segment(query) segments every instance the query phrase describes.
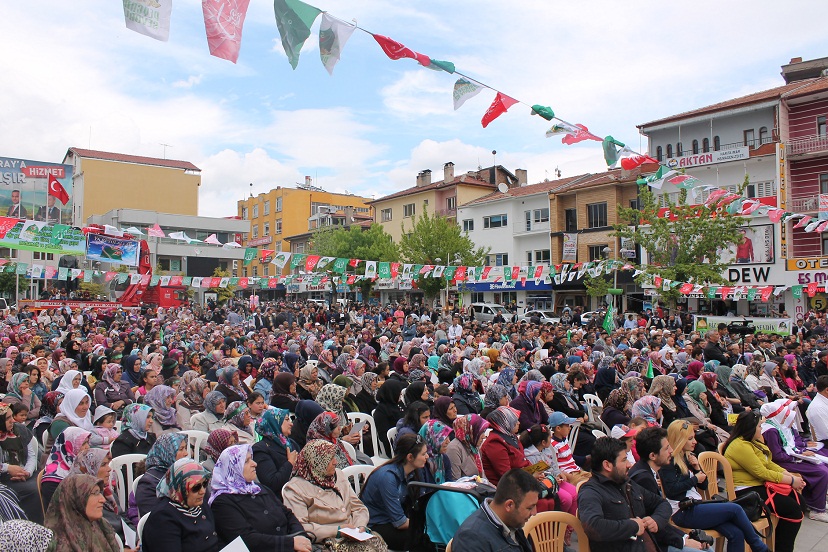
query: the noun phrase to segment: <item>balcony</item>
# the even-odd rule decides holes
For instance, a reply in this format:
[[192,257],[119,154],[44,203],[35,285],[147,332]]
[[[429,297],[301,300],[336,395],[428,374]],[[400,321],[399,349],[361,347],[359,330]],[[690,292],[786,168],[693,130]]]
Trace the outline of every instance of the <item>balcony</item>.
[[805,155],[823,152],[828,152],[828,135],[814,135],[807,137],[788,141],[786,144],[787,154],[791,156],[801,155]]
[[807,197],[792,198],[788,207],[788,210],[799,213],[814,213],[819,211],[819,200],[818,196],[809,196]]
[[524,222],[520,223],[516,223],[512,225],[514,236],[519,236],[532,235],[540,233],[548,234],[550,231],[550,224],[547,220],[546,222],[536,222],[528,223]]
[[453,208],[449,209],[440,209],[436,210],[436,215],[443,217],[451,218],[456,217],[457,213],[457,212],[456,208]]

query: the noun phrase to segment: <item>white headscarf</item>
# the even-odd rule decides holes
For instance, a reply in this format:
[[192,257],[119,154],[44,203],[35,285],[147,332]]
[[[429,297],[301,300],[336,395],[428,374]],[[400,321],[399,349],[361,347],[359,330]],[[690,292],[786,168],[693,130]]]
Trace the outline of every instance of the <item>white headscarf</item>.
[[761,414],[766,418],[766,422],[762,424],[762,434],[771,429],[776,429],[779,433],[785,451],[789,454],[794,453],[795,443],[795,436],[792,429],[792,426],[796,420],[796,413],[797,403],[788,399],[779,399],[762,405],[760,409]]
[[[80,371],[74,370],[68,370],[63,376],[58,387],[55,391],[61,392],[65,394],[74,389],[73,384],[73,380],[77,377],[82,375]],[[78,389],[82,389],[86,394],[86,392],[82,385],[79,385]]]
[[[62,415],[77,427],[93,432],[95,428],[91,420],[91,413],[88,411],[85,417],[81,418],[76,414],[75,410],[82,401],[84,397],[89,397],[85,389],[79,388],[70,390],[65,392],[64,398],[60,406],[59,411]],[[91,405],[91,397],[90,399],[90,407]]]

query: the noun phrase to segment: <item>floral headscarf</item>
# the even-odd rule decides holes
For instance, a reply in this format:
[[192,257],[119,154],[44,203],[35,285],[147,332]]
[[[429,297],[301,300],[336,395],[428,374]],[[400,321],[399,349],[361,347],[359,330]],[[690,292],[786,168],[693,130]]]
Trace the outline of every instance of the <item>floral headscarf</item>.
[[366,364],[368,369],[373,369],[376,365],[377,351],[371,346],[364,346],[360,352],[360,355]]
[[672,376],[666,375],[657,375],[652,382],[649,391],[649,395],[657,397],[662,401],[659,403],[669,410],[673,411],[677,410],[672,398],[675,393],[676,385],[676,381]]
[[632,410],[632,417],[640,417],[647,421],[649,425],[659,425],[658,419],[656,418],[657,412],[661,404],[661,399],[658,397],[650,395],[646,395],[633,403]]
[[486,391],[484,399],[484,408],[497,409],[500,405],[500,400],[504,397],[508,397],[509,395],[507,388],[499,384],[494,384]]
[[276,371],[278,364],[276,359],[268,357],[264,359],[258,369],[258,376],[263,379],[270,381],[274,379]]
[[333,355],[332,351],[329,349],[324,349],[319,355],[319,361],[326,367],[330,368],[334,366]]
[[169,468],[175,461],[180,446],[183,441],[187,440],[187,435],[179,432],[162,434],[153,445],[149,451],[145,461],[147,469],[154,467],[159,467],[165,470]]
[[347,452],[339,440],[333,437],[333,433],[340,424],[340,421],[337,415],[331,412],[323,412],[317,416],[309,426],[307,433],[307,440],[323,440],[328,441],[336,445],[337,449],[336,453],[338,467],[342,469],[351,465],[353,465],[354,461]]
[[60,433],[52,447],[44,471],[43,480],[60,482],[68,475],[84,443],[88,441],[92,433],[78,427],[70,426]]
[[376,400],[377,390],[372,388],[373,382],[379,378],[377,374],[373,372],[366,372],[361,378],[362,389],[366,391]]
[[429,457],[429,467],[437,483],[441,484],[446,481],[445,467],[444,462],[444,455],[441,451],[443,445],[449,438],[452,431],[451,427],[438,420],[430,419],[419,429],[419,434],[425,441],[427,446]]
[[121,371],[122,373],[122,368],[120,364],[110,363],[104,371],[102,378],[105,382],[109,384],[112,388],[116,389],[120,389],[120,383],[115,381],[115,374]]
[[255,423],[256,431],[261,437],[268,437],[283,445],[289,450],[293,450],[290,439],[282,433],[282,425],[290,413],[287,409],[274,408],[265,410],[261,418]]
[[308,441],[304,448],[300,452],[292,474],[295,477],[299,477],[311,483],[324,489],[335,489],[336,485],[336,474],[332,475],[327,475],[327,470],[331,461],[337,453],[337,447],[328,440],[314,439]]
[[514,427],[518,424],[520,412],[515,408],[508,406],[501,406],[489,414],[487,421],[488,421],[493,430],[497,431],[501,436],[516,448],[518,448],[516,436],[514,432]]
[[339,373],[347,373],[348,367],[348,362],[353,359],[350,354],[346,353],[341,353],[337,358],[335,364],[336,368]]
[[147,418],[153,410],[151,407],[145,404],[134,403],[129,405],[124,409],[122,422],[122,432],[129,431],[135,437],[140,440],[147,439],[146,423]]
[[226,399],[225,395],[218,391],[212,391],[203,399],[203,404],[206,411],[209,412],[218,417],[223,416],[216,411],[219,404],[224,400],[226,404]]
[[57,488],[47,511],[44,525],[53,531],[59,544],[57,548],[57,552],[85,552],[89,551],[110,552],[119,552],[120,547],[113,529],[105,519],[90,521],[86,515],[86,507],[92,493],[96,491],[104,492],[103,482],[93,475],[83,474],[76,474],[65,478]]
[[621,387],[623,389],[629,394],[631,402],[634,402],[641,398],[643,394],[644,384],[643,380],[637,376],[630,376],[622,380]]
[[159,385],[152,388],[145,396],[145,402],[153,408],[155,419],[161,424],[167,426],[173,426],[177,425],[177,421],[175,403],[168,407],[165,400],[169,397],[175,398],[176,392],[174,388],[164,385]]
[[339,416],[341,425],[345,425],[347,417],[344,411],[343,404],[344,399],[347,393],[347,389],[339,385],[333,384],[327,384],[322,387],[315,400],[327,411],[333,412]]
[[250,428],[244,424],[245,413],[249,412],[249,408],[245,402],[241,401],[235,401],[226,407],[224,418],[225,422],[243,431],[249,432]]
[[[204,390],[209,388],[209,382],[193,371],[187,371],[182,379],[182,383],[184,387],[183,405],[191,410],[195,410],[204,411]],[[197,375],[185,384],[186,376],[192,373]]]
[[238,443],[238,433],[224,428],[220,428],[212,431],[209,435],[206,443],[203,448],[204,452],[210,456],[214,462],[217,462],[221,454],[225,449],[233,444]]
[[455,361],[452,354],[447,352],[442,355],[441,356],[438,362],[438,370],[445,369],[450,371],[454,371],[453,365]]
[[57,405],[64,396],[63,392],[51,391],[46,393],[41,404],[41,408],[40,410],[41,418],[37,421],[51,421],[57,414]]
[[507,365],[501,371],[496,383],[506,388],[508,392],[510,397],[515,398],[516,393],[513,382],[516,371],[513,367]]
[[234,391],[244,399],[247,399],[247,394],[240,380],[239,385],[233,385],[234,375],[239,372],[238,368],[231,365],[223,368],[221,375],[219,376],[220,382],[227,386],[230,389]]
[[196,517],[201,515],[201,507],[189,508],[186,503],[188,491],[191,487],[209,477],[209,473],[199,464],[189,458],[183,458],[176,461],[169,469],[157,485],[156,491],[157,497],[166,497],[171,501],[177,504],[180,509],[185,509],[189,517]]
[[211,506],[217,497],[223,494],[240,495],[254,495],[261,492],[261,488],[255,481],[249,482],[244,478],[243,469],[248,457],[252,455],[252,447],[248,444],[229,446],[222,452],[215,466],[211,483],[211,495],[208,502]]
[[619,388],[611,391],[608,397],[604,402],[604,408],[610,407],[614,408],[624,413],[628,413],[631,406],[630,396],[625,388]]
[[501,349],[499,355],[499,360],[503,363],[510,366],[515,367],[516,360],[515,357],[515,346],[511,343],[505,343]]
[[481,435],[483,435],[490,424],[480,416],[475,414],[457,416],[453,424],[455,437],[473,457],[479,475],[483,476],[483,471],[482,462],[477,444]]

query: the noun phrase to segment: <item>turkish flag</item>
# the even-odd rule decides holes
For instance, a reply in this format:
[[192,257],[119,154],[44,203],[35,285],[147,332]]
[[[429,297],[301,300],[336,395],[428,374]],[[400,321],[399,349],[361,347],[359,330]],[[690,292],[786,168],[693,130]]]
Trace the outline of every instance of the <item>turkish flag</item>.
[[492,121],[504,113],[513,105],[518,102],[517,100],[498,92],[494,100],[483,117],[481,121],[483,128],[487,127]]
[[49,174],[48,181],[49,181],[48,190],[48,195],[56,197],[61,203],[65,205],[69,202],[69,197],[65,189],[53,174]]

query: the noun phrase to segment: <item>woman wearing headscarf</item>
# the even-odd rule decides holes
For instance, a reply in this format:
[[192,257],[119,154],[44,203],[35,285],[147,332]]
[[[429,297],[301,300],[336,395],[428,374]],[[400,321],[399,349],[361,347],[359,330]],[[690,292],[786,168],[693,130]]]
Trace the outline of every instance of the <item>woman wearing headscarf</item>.
[[259,479],[261,483],[271,489],[276,496],[281,496],[282,488],[289,479],[298,455],[298,445],[288,437],[291,433],[293,424],[289,416],[289,411],[282,409],[267,409],[256,425],[256,432],[262,439],[252,447],[254,460],[258,466]]
[[762,396],[766,397],[765,393],[761,389],[759,379],[763,371],[763,362],[759,361],[754,358],[748,365],[748,375],[744,378],[746,386],[755,394],[762,393]]
[[627,376],[622,380],[621,387],[626,391],[630,398],[630,406],[644,395],[646,388],[643,379],[639,377],[637,372],[628,372]]
[[715,373],[711,372],[704,372],[701,376],[702,383],[704,383],[710,409],[710,420],[716,425],[729,432],[730,428],[727,419],[727,415],[732,413],[732,406],[723,398],[717,393],[718,383],[718,379]]
[[64,397],[63,393],[55,391],[49,391],[44,397],[41,405],[40,418],[35,422],[32,430],[37,441],[42,442],[42,434],[47,431],[57,413],[59,405]]
[[310,424],[307,434],[307,441],[317,440],[321,439],[332,443],[337,447],[336,455],[338,468],[343,469],[355,463],[357,459],[350,456],[341,441],[342,433],[342,427],[339,423],[338,417],[333,412],[323,412],[316,417],[314,421]]
[[240,378],[240,374],[238,369],[231,365],[222,368],[221,374],[218,376],[219,382],[215,390],[221,393],[225,396],[228,403],[238,401],[245,401],[250,391],[247,386]]
[[123,381],[122,372],[122,367],[118,364],[112,363],[107,365],[102,378],[95,387],[94,392],[94,396],[97,406],[103,405],[120,414],[126,406],[135,402],[135,397],[128,382]]
[[153,420],[152,432],[159,436],[164,433],[182,430],[178,425],[176,408],[175,403],[176,392],[174,388],[164,385],[158,385],[148,392],[145,398],[145,403],[151,407],[154,413]]
[[238,444],[238,434],[237,432],[222,428],[211,432],[202,450],[206,458],[201,464],[207,471],[212,472],[221,453],[228,447]]
[[604,407],[600,417],[607,427],[611,428],[617,425],[628,425],[630,419],[628,412],[632,405],[628,392],[623,388],[612,390],[604,402]]
[[611,391],[620,387],[620,385],[617,381],[618,377],[613,359],[608,356],[604,356],[599,362],[594,383],[594,387],[597,395],[602,401],[606,401],[608,396]]
[[406,384],[408,383],[408,379],[409,363],[407,358],[403,356],[399,356],[392,362],[392,372],[390,375],[389,379],[397,380]]
[[58,486],[68,474],[79,454],[89,449],[89,443],[91,432],[75,427],[69,427],[60,434],[51,449],[47,458],[40,484],[43,503],[48,504]]
[[426,466],[430,475],[437,484],[441,484],[450,481],[454,480],[451,474],[451,464],[446,454],[446,450],[450,442],[450,436],[453,431],[452,426],[448,426],[437,420],[431,420],[427,421],[419,430],[419,434],[425,441],[429,455],[429,459]]
[[724,363],[715,368],[715,375],[717,379],[717,383],[716,392],[722,400],[727,402],[730,406],[729,413],[738,413],[744,410],[741,399],[734,387],[730,384],[730,379],[732,372],[732,368]]
[[310,544],[300,523],[289,509],[285,507],[273,491],[256,483],[258,468],[249,445],[234,445],[223,451],[215,467],[211,484],[211,495],[208,501],[215,515],[217,532],[221,541],[227,543],[241,536],[246,547],[253,552],[279,550],[301,550],[310,549]]
[[643,418],[647,423],[648,427],[661,427],[660,421],[662,416],[661,400],[658,396],[646,395],[633,404],[632,409],[632,416]]
[[[579,420],[583,422],[587,421],[588,417],[585,411],[574,394],[572,388],[572,384],[566,373],[558,373],[552,376],[551,383],[553,387],[554,395],[548,406],[554,411],[562,412],[568,416]],[[578,373],[574,371],[572,374]]]
[[475,378],[473,374],[467,372],[455,378],[453,385],[454,391],[453,400],[457,410],[458,415],[478,414],[482,411],[483,407],[480,396],[483,391],[481,382]]
[[256,442],[256,437],[249,405],[245,402],[233,402],[228,405],[225,411],[224,422],[225,422],[224,429],[237,432],[239,444],[252,444]]
[[387,456],[391,456],[392,449],[387,437],[388,430],[395,427],[400,419],[404,416],[405,410],[400,401],[401,394],[405,386],[401,381],[394,379],[387,379],[377,393],[377,404],[374,414],[378,440],[381,446],[386,452]]
[[91,420],[90,409],[91,401],[89,396],[83,388],[79,388],[66,392],[63,400],[60,404],[57,415],[50,426],[49,431],[50,437],[47,439],[46,446],[50,448],[59,434],[68,427],[74,426],[79,427],[91,432],[94,431],[94,426]]
[[319,376],[318,363],[308,363],[300,369],[300,376],[297,382],[297,394],[301,400],[313,400],[318,393],[321,387]]
[[147,454],[156,440],[156,435],[150,431],[152,424],[152,408],[147,405],[135,403],[124,409],[122,421],[122,432],[113,442],[110,448],[113,458],[126,454],[138,453]]
[[785,391],[779,386],[779,368],[778,364],[772,361],[767,361],[762,364],[762,372],[759,378],[759,386],[766,394],[770,400],[777,398],[787,398]]
[[361,378],[361,389],[354,399],[354,401],[360,412],[367,414],[371,414],[377,405],[377,390],[379,386],[378,375],[373,372],[365,372]]
[[110,483],[111,470],[109,463],[112,459],[108,450],[96,448],[91,448],[78,455],[67,477],[78,474],[90,475],[103,482],[103,493],[105,500],[103,511],[103,518],[112,528],[115,533],[123,540],[123,528],[116,499]]
[[357,358],[363,362],[366,366],[366,370],[372,370],[376,365],[378,358],[376,349],[369,345],[362,348],[358,357]]
[[297,445],[297,450],[301,450],[307,442],[307,432],[310,425],[316,417],[325,410],[317,403],[311,400],[301,400],[296,407],[295,418],[291,432],[289,436]]
[[452,398],[447,396],[441,396],[436,399],[431,414],[433,419],[437,420],[449,427],[453,427],[454,421],[458,415],[457,407],[454,403]]
[[687,418],[692,416],[688,408],[685,398],[685,392],[688,382],[685,378],[679,376],[676,380],[676,384],[672,398],[674,403],[676,406],[681,418]]
[[449,459],[452,481],[461,477],[472,476],[486,477],[484,475],[480,450],[486,431],[489,427],[489,423],[477,414],[457,416],[453,425],[454,438],[449,444],[446,450],[446,455]]
[[123,370],[122,379],[129,383],[131,387],[136,387],[140,385],[141,359],[137,355],[131,354],[126,357],[122,362]]
[[432,402],[428,387],[423,381],[418,381],[410,384],[405,390],[404,397],[404,401],[407,406],[417,401],[422,402],[430,406]]
[[295,408],[300,399],[296,392],[297,387],[295,376],[291,373],[283,372],[275,375],[270,397],[270,405],[279,408],[285,409],[295,413]]
[[18,372],[12,376],[11,380],[8,386],[8,392],[2,401],[10,405],[17,403],[21,403],[27,407],[29,411],[27,416],[27,420],[32,422],[40,417],[40,411],[41,403],[36,394],[32,392],[29,381],[29,374],[25,372]]
[[191,418],[192,429],[203,431],[209,433],[224,426],[223,418],[228,403],[226,397],[221,393],[217,391],[210,391],[205,397],[203,403],[204,407],[204,411],[193,415]]
[[81,474],[73,474],[65,479],[57,489],[48,507],[46,515],[45,526],[53,532],[56,545],[55,552],[119,552],[121,546],[111,526],[104,519],[104,506],[106,502],[103,482],[93,475]]
[[[183,430],[188,430],[193,429],[192,424],[192,417],[195,415],[204,411],[204,402],[205,398],[210,391],[210,387],[209,382],[194,371],[187,371],[182,379],[183,391],[179,394],[176,406],[176,417],[178,425]],[[196,375],[187,381],[190,374]]]
[[685,394],[688,399],[687,403],[688,409],[691,415],[699,420],[701,427],[714,431],[719,444],[724,442],[729,438],[729,433],[725,430],[712,422],[710,418],[711,412],[711,408],[706,388],[703,382],[698,380],[688,383]]
[[137,517],[133,520],[134,524],[143,515],[150,512],[161,500],[156,493],[156,488],[170,467],[178,460],[188,456],[188,438],[186,434],[180,433],[168,433],[160,436],[154,444],[147,455],[145,463],[146,471],[134,491],[134,502],[137,509]]
[[264,398],[267,403],[270,399],[274,378],[278,369],[278,364],[274,358],[265,358],[260,365],[257,372],[257,377],[252,391],[260,393]]
[[43,520],[38,495],[36,475],[38,464],[38,446],[30,430],[22,424],[14,422],[11,409],[6,403],[0,403],[0,480],[18,495],[20,507],[25,511],[28,518],[39,522]]
[[669,427],[670,423],[676,419],[683,417],[677,406],[673,400],[673,396],[675,393],[676,383],[676,379],[669,375],[659,375],[654,378],[649,389],[649,395],[654,396],[660,399],[660,405],[662,409],[663,416],[663,420],[660,425],[663,427]]
[[156,492],[162,500],[152,512],[145,525],[152,530],[145,530],[143,535],[142,552],[217,552],[220,545],[211,509],[204,501],[209,484],[209,473],[193,460],[188,458],[182,458],[173,464],[159,483]]
[[330,383],[332,380],[332,375],[336,367],[332,350],[326,348],[320,353],[317,365],[319,372],[319,377],[322,379],[323,383]]
[[347,393],[347,388],[337,384],[328,384],[323,386],[318,395],[316,401],[327,411],[335,413],[339,417],[341,426],[347,425],[347,415],[345,411],[343,402]]
[[688,365],[688,373],[685,379],[689,380],[688,382],[700,379],[700,375],[704,368],[704,364],[697,360],[692,360]]
[[[733,366],[728,379],[730,387],[734,393],[740,400],[741,404],[752,409],[756,409],[760,408],[760,404],[755,394],[750,389],[745,382],[747,375],[747,366],[743,364],[737,364]],[[727,372],[720,366],[719,380],[723,381],[723,375]]]
[[495,383],[500,385],[507,389],[509,394],[510,400],[516,398],[517,394],[517,391],[515,386],[517,382],[517,377],[516,370],[512,367],[506,364],[499,373],[499,374]]

